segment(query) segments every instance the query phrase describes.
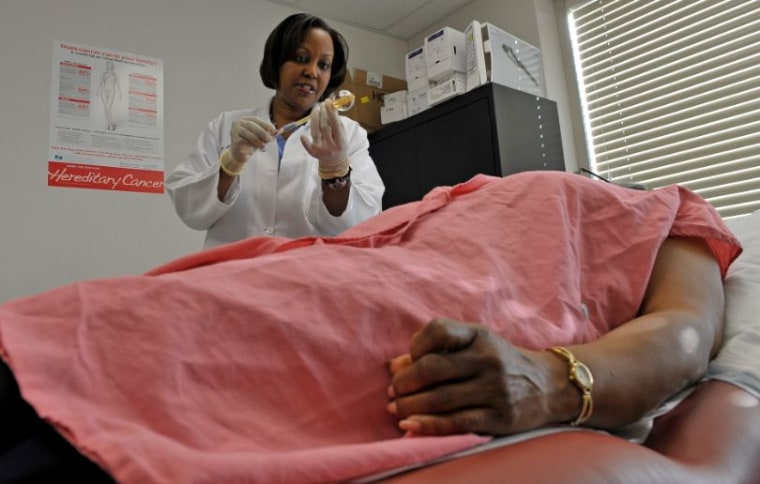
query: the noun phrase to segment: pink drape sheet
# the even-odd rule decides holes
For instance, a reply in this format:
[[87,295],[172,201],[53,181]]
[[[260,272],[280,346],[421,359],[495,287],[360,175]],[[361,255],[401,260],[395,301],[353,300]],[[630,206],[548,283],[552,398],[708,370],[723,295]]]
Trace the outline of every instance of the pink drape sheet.
[[706,239],[724,272],[741,249],[716,212],[693,192],[675,186],[651,192],[634,191],[566,173],[538,172],[499,178],[480,176],[456,187],[435,189],[423,201],[394,208],[334,238],[287,239],[259,237],[196,253],[142,275],[80,282],[0,306],[0,349],[19,382],[23,397],[73,444],[121,482],[204,483],[231,482],[329,482],[345,480],[439,457],[487,441],[487,437],[470,435],[430,438],[403,436],[385,410],[388,358],[407,352],[410,335],[435,316],[485,323],[519,346],[535,348],[593,340],[636,315],[659,244],[669,235]]

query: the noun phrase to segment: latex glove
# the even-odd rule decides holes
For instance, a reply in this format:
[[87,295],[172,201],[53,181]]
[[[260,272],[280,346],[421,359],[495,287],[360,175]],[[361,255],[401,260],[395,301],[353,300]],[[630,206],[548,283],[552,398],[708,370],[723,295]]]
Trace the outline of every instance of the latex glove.
[[331,99],[315,105],[311,113],[311,142],[305,134],[300,137],[306,151],[312,156],[318,159],[319,163],[318,171],[321,178],[326,180],[346,175],[349,170],[349,164],[348,149],[344,127],[339,118],[337,110],[333,105]]
[[231,140],[230,155],[234,161],[241,164],[246,162],[256,149],[264,149],[267,143],[271,142],[276,131],[276,127],[268,121],[255,116],[244,116],[234,121],[231,126],[230,135]]

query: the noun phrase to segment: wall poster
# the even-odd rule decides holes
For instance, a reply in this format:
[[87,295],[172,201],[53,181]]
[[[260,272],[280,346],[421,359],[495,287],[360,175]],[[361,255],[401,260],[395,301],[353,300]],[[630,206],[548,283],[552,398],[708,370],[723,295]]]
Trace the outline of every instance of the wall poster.
[[54,45],[51,85],[48,174],[48,186],[154,193],[163,193],[164,169],[163,63],[161,59],[57,40]]

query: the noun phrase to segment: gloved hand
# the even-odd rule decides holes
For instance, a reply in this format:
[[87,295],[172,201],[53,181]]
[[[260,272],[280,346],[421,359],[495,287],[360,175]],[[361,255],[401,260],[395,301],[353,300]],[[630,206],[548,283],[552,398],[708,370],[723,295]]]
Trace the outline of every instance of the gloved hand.
[[324,180],[345,176],[349,170],[349,164],[348,149],[344,127],[339,118],[337,110],[330,99],[316,105],[311,112],[311,133],[312,141],[308,140],[307,136],[302,135],[301,140],[304,147],[309,154],[319,160],[318,172],[320,177]]
[[231,140],[230,155],[233,161],[241,165],[247,161],[256,149],[264,149],[267,143],[271,142],[276,131],[274,125],[268,121],[255,116],[244,116],[234,121],[231,126],[230,135]]

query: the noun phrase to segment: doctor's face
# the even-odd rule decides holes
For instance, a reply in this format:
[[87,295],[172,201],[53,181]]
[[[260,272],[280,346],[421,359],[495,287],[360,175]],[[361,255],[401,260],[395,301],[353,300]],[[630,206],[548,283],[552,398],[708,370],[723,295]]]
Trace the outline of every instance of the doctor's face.
[[334,49],[331,36],[327,31],[317,28],[312,28],[306,34],[302,43],[288,60],[281,65],[279,75],[279,84],[276,95],[293,108],[308,112],[317,103],[325,91],[330,80]]

